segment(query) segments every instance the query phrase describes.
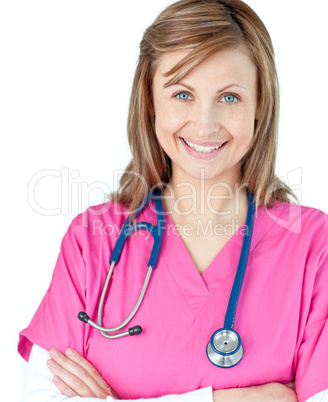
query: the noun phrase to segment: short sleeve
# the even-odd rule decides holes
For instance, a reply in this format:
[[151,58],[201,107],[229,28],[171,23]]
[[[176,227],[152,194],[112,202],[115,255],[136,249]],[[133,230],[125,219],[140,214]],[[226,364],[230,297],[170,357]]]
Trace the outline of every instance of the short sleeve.
[[310,397],[323,390],[328,388],[328,287],[328,231],[324,230],[320,232],[321,241],[324,245],[318,258],[318,266],[313,277],[312,292],[310,305],[305,328],[298,351],[295,383],[299,401],[305,401]]
[[48,351],[52,348],[57,348],[63,352],[67,347],[75,348],[83,355],[84,335],[84,324],[77,319],[77,315],[79,311],[84,310],[85,302],[85,263],[83,257],[83,249],[84,229],[81,224],[82,214],[74,218],[62,240],[59,255],[57,259],[51,283],[42,301],[28,327],[19,333],[19,337],[18,350],[22,357],[28,361],[31,349],[34,343]]

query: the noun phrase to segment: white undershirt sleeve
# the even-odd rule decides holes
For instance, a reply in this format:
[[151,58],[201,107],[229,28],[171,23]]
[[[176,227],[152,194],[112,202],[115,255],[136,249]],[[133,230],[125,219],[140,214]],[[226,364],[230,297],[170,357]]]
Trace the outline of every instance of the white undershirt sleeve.
[[[49,353],[40,347],[34,344],[32,348],[27,367],[23,402],[59,402],[64,401],[75,402],[112,402],[116,400],[108,396],[106,400],[102,399],[89,397],[74,397],[70,398],[63,395],[52,381],[53,375],[47,366],[47,362],[50,358]],[[179,395],[167,395],[160,398],[143,399],[133,400],[136,402],[140,402],[144,401],[151,402],[213,402],[212,389],[213,388],[209,387]],[[122,402],[128,402],[125,400],[119,400]]]
[[318,393],[306,400],[306,402],[328,402],[328,389],[327,389],[323,391]]

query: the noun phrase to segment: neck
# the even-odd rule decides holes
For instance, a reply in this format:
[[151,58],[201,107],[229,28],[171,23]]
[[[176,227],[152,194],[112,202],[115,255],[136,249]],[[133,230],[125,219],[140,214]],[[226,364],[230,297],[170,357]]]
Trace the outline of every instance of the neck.
[[175,221],[183,223],[192,223],[199,219],[205,222],[211,219],[215,222],[219,223],[226,222],[239,216],[242,221],[247,210],[247,196],[246,187],[242,182],[241,174],[237,174],[233,177],[225,178],[218,182],[217,179],[206,179],[200,175],[200,178],[190,178],[188,181],[179,179],[176,175],[172,177],[164,191],[163,203],[167,211]]

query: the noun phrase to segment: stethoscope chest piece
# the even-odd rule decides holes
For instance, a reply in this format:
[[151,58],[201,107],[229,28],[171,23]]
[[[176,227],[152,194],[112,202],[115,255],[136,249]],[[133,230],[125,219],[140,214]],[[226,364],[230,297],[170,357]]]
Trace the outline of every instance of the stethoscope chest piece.
[[230,328],[221,328],[213,333],[210,341],[207,346],[207,355],[209,360],[215,365],[222,368],[227,368],[235,366],[242,359],[243,355],[243,349],[240,337],[238,333],[234,330]]

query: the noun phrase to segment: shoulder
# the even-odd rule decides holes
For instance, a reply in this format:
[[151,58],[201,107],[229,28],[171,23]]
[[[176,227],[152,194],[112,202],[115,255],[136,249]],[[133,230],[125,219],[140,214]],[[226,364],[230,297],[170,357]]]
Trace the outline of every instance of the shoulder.
[[290,253],[307,256],[306,258],[314,257],[318,262],[328,255],[328,215],[321,210],[288,202],[282,203],[275,203],[272,208],[259,207],[257,212],[255,236],[258,237],[258,241],[265,240],[277,250],[283,253]]
[[74,217],[69,227],[66,235],[73,236],[82,239],[86,237],[95,240],[100,238],[98,237],[108,237],[113,235],[119,233],[121,228],[129,214],[129,210],[119,203],[113,201],[109,201],[104,203],[88,207],[86,210]]
[[284,231],[288,231],[295,234],[308,234],[323,230],[328,230],[328,215],[321,210],[289,202],[275,202],[272,208],[265,208],[261,205],[257,211],[259,217],[264,225],[268,225],[277,230]]

